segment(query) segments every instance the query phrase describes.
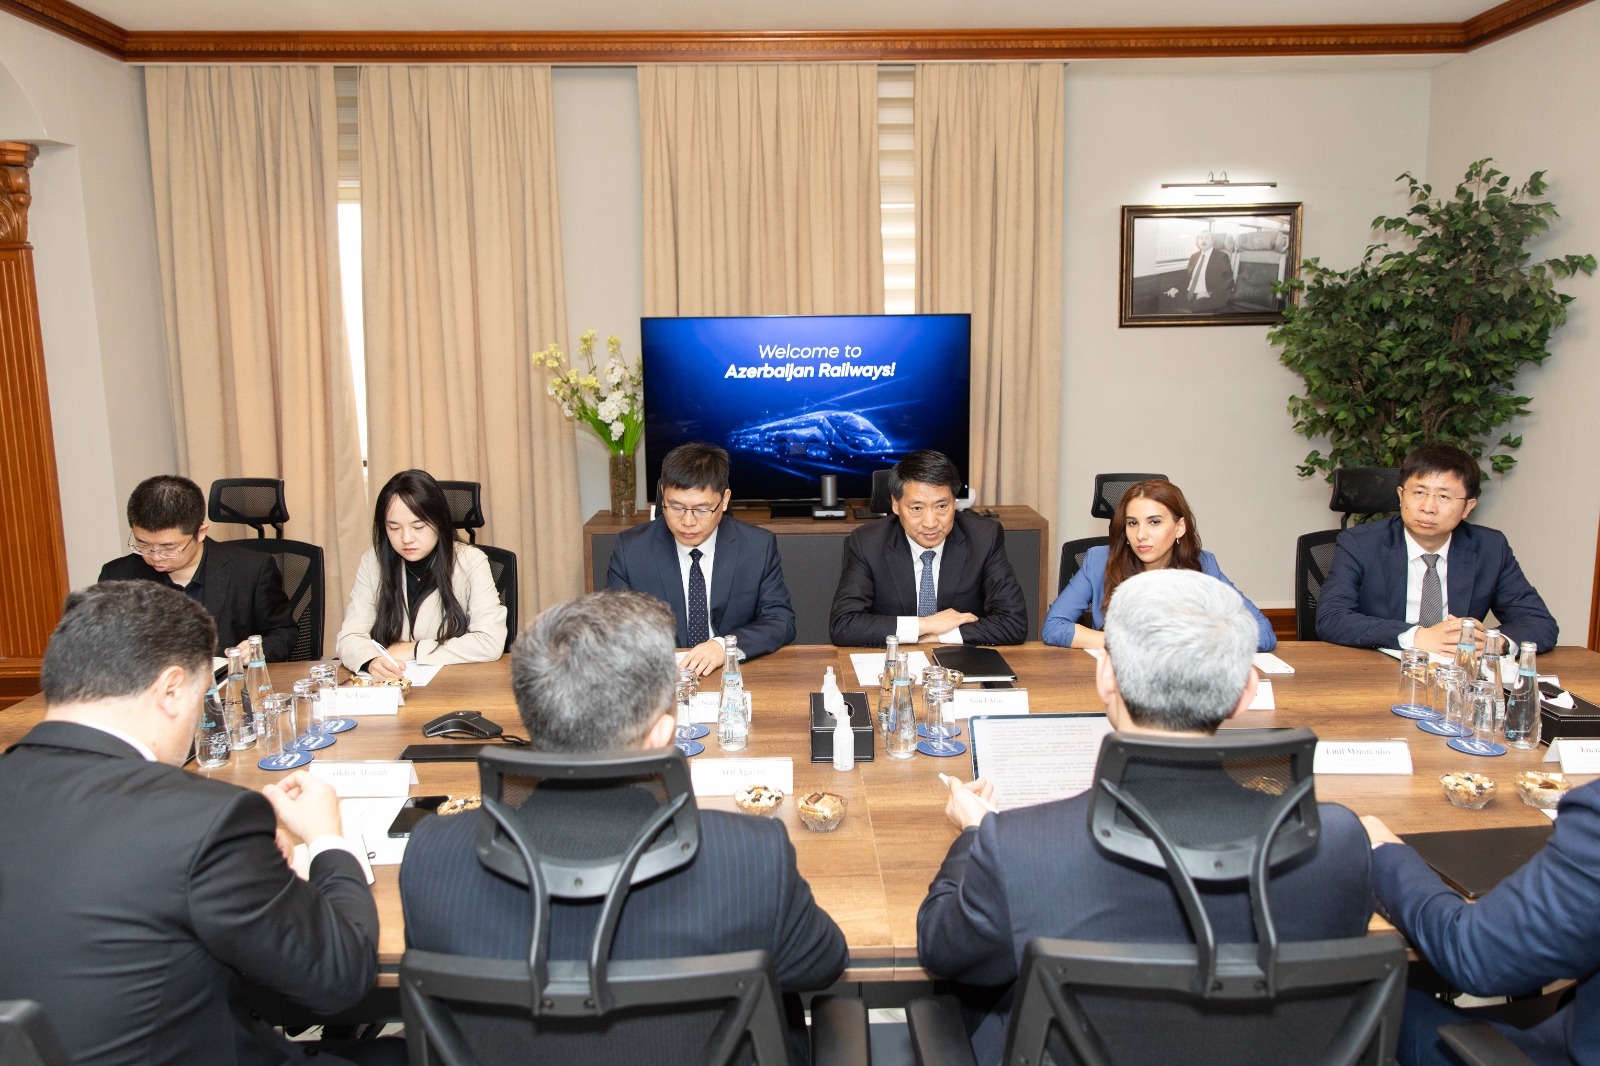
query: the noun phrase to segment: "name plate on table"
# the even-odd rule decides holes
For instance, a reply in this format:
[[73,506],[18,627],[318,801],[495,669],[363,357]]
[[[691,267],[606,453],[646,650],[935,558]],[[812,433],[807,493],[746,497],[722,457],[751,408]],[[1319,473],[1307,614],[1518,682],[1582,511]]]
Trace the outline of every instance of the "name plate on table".
[[953,717],[957,719],[967,719],[974,715],[1025,715],[1030,713],[1027,689],[957,689],[954,694]]
[[1559,759],[1562,769],[1565,773],[1588,774],[1600,774],[1600,739],[1575,738],[1570,737],[1553,740],[1543,761],[1549,762]]
[[361,797],[404,797],[408,795],[410,786],[419,783],[413,763],[402,761],[362,761],[330,762],[316,761],[307,769],[311,774],[328,782],[340,798]]
[[[692,723],[713,725],[717,723],[721,705],[721,691],[698,693],[690,700],[689,715]],[[752,694],[747,690],[743,693],[747,714],[753,713]]]
[[753,785],[763,785],[780,790],[787,795],[793,795],[793,760],[789,758],[753,758],[749,759],[710,759],[690,763],[691,779],[694,791],[698,796],[731,796],[740,789]]
[[1399,739],[1376,741],[1319,741],[1316,746],[1313,768],[1314,774],[1403,775],[1413,774],[1413,766],[1407,742]]
[[331,700],[331,710],[334,715],[348,717],[380,715],[397,715],[402,702],[400,687],[386,685],[360,687],[346,686],[328,690],[321,698]]

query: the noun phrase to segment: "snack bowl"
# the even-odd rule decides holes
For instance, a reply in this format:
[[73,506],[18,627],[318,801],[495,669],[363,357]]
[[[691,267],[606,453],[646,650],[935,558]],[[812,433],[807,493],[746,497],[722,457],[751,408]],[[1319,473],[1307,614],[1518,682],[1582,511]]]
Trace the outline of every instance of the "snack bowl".
[[784,792],[765,785],[751,785],[734,792],[734,802],[739,809],[747,813],[766,815],[774,812],[780,806],[784,796]]
[[1496,783],[1486,775],[1462,771],[1443,774],[1439,779],[1447,798],[1453,805],[1464,809],[1475,810],[1483,809],[1494,797],[1496,792]]
[[830,832],[843,822],[845,811],[845,799],[834,792],[818,791],[797,799],[796,806],[801,820],[809,829],[819,832]]
[[1561,772],[1531,771],[1523,771],[1515,774],[1513,778],[1516,788],[1524,803],[1539,809],[1555,808],[1570,787],[1570,783]]

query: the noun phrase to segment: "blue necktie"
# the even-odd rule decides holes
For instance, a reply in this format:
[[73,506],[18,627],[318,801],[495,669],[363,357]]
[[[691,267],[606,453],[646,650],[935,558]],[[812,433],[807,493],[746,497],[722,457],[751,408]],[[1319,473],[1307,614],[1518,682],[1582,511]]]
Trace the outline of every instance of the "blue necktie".
[[688,583],[688,639],[690,648],[709,640],[709,624],[707,591],[703,572],[700,563],[703,553],[699,548],[690,550],[691,565]]
[[936,613],[936,593],[933,576],[933,562],[937,553],[931,549],[921,553],[922,566],[918,597],[918,616],[928,616]]

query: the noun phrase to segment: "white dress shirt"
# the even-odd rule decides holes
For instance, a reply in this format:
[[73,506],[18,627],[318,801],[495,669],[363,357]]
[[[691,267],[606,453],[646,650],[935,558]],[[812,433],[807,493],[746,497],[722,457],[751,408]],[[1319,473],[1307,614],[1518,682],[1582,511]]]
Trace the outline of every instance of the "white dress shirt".
[[1423,582],[1427,568],[1422,555],[1437,554],[1436,570],[1440,584],[1442,612],[1441,619],[1450,617],[1448,589],[1448,556],[1450,544],[1448,540],[1434,553],[1429,553],[1413,539],[1409,531],[1404,531],[1407,559],[1407,587],[1404,618],[1412,626],[1399,635],[1398,642],[1400,649],[1414,648],[1420,613]]

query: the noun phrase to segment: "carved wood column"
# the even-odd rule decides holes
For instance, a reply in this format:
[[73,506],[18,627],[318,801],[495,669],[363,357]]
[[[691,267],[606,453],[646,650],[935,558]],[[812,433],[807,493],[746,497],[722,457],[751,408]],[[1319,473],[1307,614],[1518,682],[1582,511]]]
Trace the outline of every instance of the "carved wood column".
[[0,141],[0,708],[37,691],[39,664],[68,588],[59,488],[42,347],[35,272],[26,224],[30,197],[29,170],[39,150],[32,144]]

